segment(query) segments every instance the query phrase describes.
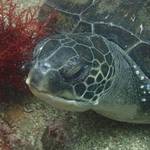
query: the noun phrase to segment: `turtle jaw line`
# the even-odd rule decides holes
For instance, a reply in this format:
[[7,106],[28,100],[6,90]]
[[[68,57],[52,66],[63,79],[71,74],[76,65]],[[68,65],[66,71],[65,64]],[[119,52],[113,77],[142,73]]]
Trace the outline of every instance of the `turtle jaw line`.
[[46,91],[42,90],[39,90],[39,89],[35,87],[30,85],[29,88],[30,86],[30,90],[31,90],[33,94],[37,95],[37,97],[40,97],[40,95],[43,96],[41,95],[46,95],[42,97],[46,97],[46,96],[50,98],[51,100],[58,101],[66,103],[72,103],[70,102],[79,103],[77,102],[81,103],[85,103],[86,101],[85,100],[73,99],[68,99],[61,97],[54,96],[50,94]]
[[34,88],[37,92],[42,93],[49,96],[50,97],[54,98],[59,100],[60,99],[67,102],[68,101],[72,101],[81,102],[85,102],[87,101],[77,99],[73,100],[75,99],[69,99],[61,97],[54,96],[50,94],[46,91],[42,90],[40,90],[37,88],[32,86],[32,88]]
[[62,101],[63,100],[65,102],[69,101],[72,102],[70,101],[75,102],[86,102],[84,100],[74,99],[69,99],[62,97],[54,96],[45,91],[40,91],[37,89],[36,88],[37,91],[47,95],[52,98],[60,100],[59,99]]
[[83,112],[88,110],[91,109],[91,105],[90,103],[86,101],[74,100],[69,99],[69,100],[59,97],[54,96],[49,94],[48,92],[43,92],[42,90],[42,92],[31,86],[30,85],[30,89],[32,93],[40,99],[46,102],[46,103],[59,109],[71,111],[74,111]]
[[57,101],[61,100],[59,101],[64,101],[64,103],[70,102],[74,102],[79,103],[77,102],[83,103],[87,102],[85,100],[73,99],[69,99],[61,97],[54,96],[50,94],[49,93],[49,92],[45,90],[41,90],[37,88],[37,87],[30,83],[30,79],[28,78],[27,77],[26,83],[29,87],[30,89],[33,94],[37,95],[37,97],[40,97],[40,95],[48,95],[46,96],[51,98],[49,99],[57,99]]

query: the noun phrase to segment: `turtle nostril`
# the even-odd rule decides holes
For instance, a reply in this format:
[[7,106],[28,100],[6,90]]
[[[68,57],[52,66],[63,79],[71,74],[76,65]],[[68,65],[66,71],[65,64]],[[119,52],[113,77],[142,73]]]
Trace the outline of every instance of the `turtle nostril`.
[[25,63],[22,67],[23,68],[21,68],[23,72],[29,72],[33,64],[32,62],[27,62],[29,63]]

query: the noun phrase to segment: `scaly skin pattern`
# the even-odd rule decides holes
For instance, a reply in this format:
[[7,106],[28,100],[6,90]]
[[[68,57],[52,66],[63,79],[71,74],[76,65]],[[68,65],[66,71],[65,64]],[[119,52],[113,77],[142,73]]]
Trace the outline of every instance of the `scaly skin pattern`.
[[[137,123],[150,123],[150,110],[148,107],[150,106],[149,101],[150,103],[150,91],[149,87],[150,85],[150,81],[143,73],[138,67],[133,60],[124,53],[122,53],[123,51],[115,44],[111,42],[113,54],[116,54],[114,59],[115,63],[115,74],[114,78],[113,83],[109,92],[105,93],[105,95],[101,97],[93,109],[97,112],[112,119],[128,122]],[[116,51],[115,49],[119,50],[121,51]]]
[[[137,15],[137,20],[141,23],[141,12],[138,10],[143,10],[143,6],[148,3],[140,1],[133,4],[134,3],[123,2],[119,0],[115,0],[115,5],[106,5],[109,1],[90,0],[86,0],[82,2],[66,0],[62,1],[57,0],[53,1],[48,0],[45,4],[48,9],[55,8],[60,14],[60,19],[57,26],[59,34],[53,37],[49,37],[38,44],[34,51],[33,65],[26,81],[33,93],[38,97],[44,100],[51,105],[63,109],[73,111],[85,111],[91,109],[105,116],[115,120],[136,123],[150,123],[150,114],[149,110],[150,102],[150,50],[149,31],[146,25],[150,23],[144,21],[142,25],[136,22],[134,16]],[[40,14],[44,14],[42,9]]]

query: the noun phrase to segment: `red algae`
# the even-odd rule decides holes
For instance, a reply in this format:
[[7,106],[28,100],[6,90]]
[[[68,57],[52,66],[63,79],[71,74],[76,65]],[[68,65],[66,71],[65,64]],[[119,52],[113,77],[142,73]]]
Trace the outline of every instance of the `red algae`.
[[[39,40],[47,35],[47,33],[50,34],[55,32],[54,28],[57,20],[57,13],[55,10],[51,12],[47,19],[46,20],[41,22],[37,18],[37,11],[38,13],[40,7],[38,6],[33,7],[29,7],[23,10],[19,9],[18,10],[19,6],[13,1],[15,0],[1,0],[0,3],[0,101],[3,100],[8,99],[10,96],[8,92],[13,90],[18,92],[25,93],[29,93],[26,91],[28,91],[24,81],[26,76],[27,72],[23,71],[22,67],[25,63],[30,61],[32,58],[32,51],[34,47]],[[47,24],[48,26],[48,31],[47,28]]]

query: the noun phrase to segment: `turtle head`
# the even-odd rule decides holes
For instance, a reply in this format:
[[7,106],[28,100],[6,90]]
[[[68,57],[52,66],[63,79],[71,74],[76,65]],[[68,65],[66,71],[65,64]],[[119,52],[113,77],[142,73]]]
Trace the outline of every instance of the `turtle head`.
[[73,48],[64,46],[60,46],[51,50],[49,46],[47,48],[47,45],[53,44],[54,41],[55,45],[57,45],[55,40],[50,40],[45,43],[41,44],[36,47],[35,51],[38,51],[38,53],[34,58],[32,68],[31,68],[27,78],[26,82],[28,85],[33,94],[49,103],[50,104],[56,107],[61,108],[68,110],[84,111],[85,110],[89,109],[89,101],[83,99],[79,97],[82,96],[77,94],[83,92],[87,89],[85,85],[84,88],[82,84],[88,76],[91,68],[91,63],[83,59],[78,55],[77,54]]
[[[34,95],[35,95],[41,99],[46,100],[50,104],[54,106],[68,110],[83,111],[90,109],[94,105],[94,106],[99,103],[100,96],[106,91],[110,88],[112,80],[113,73],[114,71],[112,65],[112,57],[109,51],[105,54],[92,46],[84,44],[77,42],[73,45],[71,41],[69,46],[67,38],[67,45],[63,43],[60,39],[55,39],[51,40],[49,39],[42,42],[35,48],[34,52],[33,65],[29,73],[28,77],[26,81]],[[81,36],[83,37],[79,39],[84,39],[85,41],[85,36]],[[98,43],[102,43],[100,40]]]

